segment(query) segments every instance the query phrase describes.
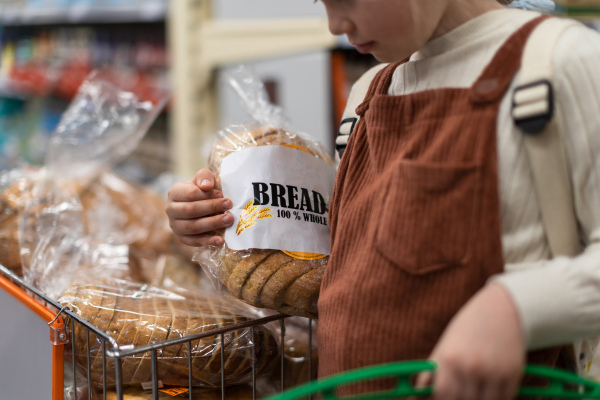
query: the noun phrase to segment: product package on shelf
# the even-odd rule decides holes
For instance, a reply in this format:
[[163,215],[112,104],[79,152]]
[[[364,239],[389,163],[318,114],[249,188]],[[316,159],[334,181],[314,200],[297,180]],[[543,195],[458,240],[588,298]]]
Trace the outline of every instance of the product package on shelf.
[[[100,329],[107,332],[117,345],[135,348],[182,338],[249,321],[257,316],[245,304],[228,299],[214,292],[189,292],[181,293],[148,285],[115,280],[107,280],[100,283],[78,284],[71,287],[60,297],[59,301]],[[188,366],[191,348],[192,370],[192,385],[216,387],[221,385],[221,352],[224,360],[225,386],[251,382],[253,363],[257,378],[268,373],[278,358],[279,349],[276,337],[272,329],[263,325],[235,330],[224,334],[222,344],[219,334],[193,341],[190,348],[187,342],[171,345],[157,350],[158,378],[162,385],[188,386]],[[92,386],[102,388],[104,376],[108,387],[115,387],[115,360],[107,358],[106,372],[103,376],[103,362],[102,341],[91,332],[88,347],[86,327],[75,325],[75,358],[81,366],[86,366],[88,350],[90,357],[90,377]],[[149,352],[127,356],[122,359],[122,384],[139,386],[152,380],[151,356]]]
[[[36,170],[9,171],[0,176],[0,204],[2,208],[0,224],[0,241],[5,245],[0,253],[0,263],[18,272],[22,270],[25,280],[54,299],[76,280],[100,276],[122,276],[131,272],[130,256],[137,243],[139,254],[145,248],[160,248],[159,243],[169,242],[167,222],[153,197],[142,189],[117,178],[109,172],[110,168],[127,156],[137,145],[166,102],[167,94],[158,102],[149,101],[131,92],[121,90],[114,82],[114,76],[109,71],[99,70],[92,73],[84,82],[50,139],[44,167]],[[156,224],[163,224],[162,232],[156,228]],[[137,200],[142,206],[131,207]],[[96,267],[96,274],[89,270]]]
[[309,136],[286,129],[286,123],[281,109],[269,103],[265,89],[261,81],[243,67],[229,74],[228,80],[239,96],[255,123],[231,126],[220,131],[209,162],[216,179],[215,186],[233,201],[233,207],[230,211],[234,218],[233,226],[220,233],[225,239],[225,246],[208,246],[200,248],[194,257],[213,278],[217,288],[255,307],[272,309],[286,314],[316,318],[319,289],[328,259],[329,245],[328,205],[332,190],[335,173],[332,160],[322,145]]

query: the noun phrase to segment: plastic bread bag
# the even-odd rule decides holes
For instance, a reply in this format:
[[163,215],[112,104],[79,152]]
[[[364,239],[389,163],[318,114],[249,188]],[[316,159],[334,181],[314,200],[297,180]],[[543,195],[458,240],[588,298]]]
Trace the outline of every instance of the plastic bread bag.
[[227,77],[255,122],[251,124],[231,126],[220,131],[210,157],[210,168],[215,175],[216,185],[234,203],[230,212],[234,218],[234,225],[224,231],[225,246],[201,246],[194,257],[213,278],[217,289],[256,307],[272,309],[286,314],[316,318],[317,314],[317,302],[321,282],[328,259],[329,247],[328,204],[332,191],[335,172],[331,158],[321,144],[311,137],[285,129],[286,124],[280,109],[269,103],[262,82],[242,66]]
[[[62,222],[72,225],[71,238],[78,237],[80,215],[75,193],[79,190],[75,182],[57,185],[49,191],[44,183],[46,179],[46,170],[30,168],[28,169],[7,171],[0,176],[0,205],[2,209],[2,220],[0,224],[0,241],[2,245],[0,252],[0,263],[20,275],[24,272],[22,267],[31,261],[31,249],[23,245],[23,232],[36,232],[38,220],[48,220],[49,214],[54,213],[58,209],[62,209]],[[57,232],[47,231],[42,234],[51,235]],[[77,215],[73,221],[67,222],[73,215]],[[52,209],[53,202],[57,207]],[[57,195],[53,199],[53,192]],[[66,241],[62,246],[67,246]]]
[[[112,268],[111,275],[117,268],[137,281],[154,282],[161,279],[161,261],[164,257],[177,256],[185,257],[190,261],[192,256],[186,246],[177,241],[168,225],[168,220],[164,212],[165,200],[154,192],[140,185],[126,180],[110,171],[104,171],[90,182],[86,182],[84,189],[78,190],[75,201],[80,200],[82,208],[83,228],[85,240],[95,242],[92,251],[97,254],[91,258],[103,262],[103,271],[98,271],[102,277],[107,271],[107,256],[112,246],[113,259],[122,261],[116,264],[110,263]],[[44,170],[34,170],[30,168],[26,170],[14,170],[0,176],[0,264],[10,269],[18,275],[22,276],[22,266],[19,241],[19,211],[33,194],[33,189]],[[36,218],[28,218],[29,224],[37,223]]]
[[[94,236],[96,240],[115,245],[129,245],[130,254],[139,274],[139,278],[145,282],[153,283],[160,278],[160,262],[163,255],[184,253],[183,244],[177,241],[168,224],[168,219],[165,212],[166,200],[153,191],[141,185],[127,180],[109,171],[105,171],[90,183],[80,197],[85,213],[85,231]],[[190,261],[192,255],[185,254]]]
[[[318,349],[316,337],[317,326],[318,320],[309,320],[305,318],[297,317],[287,317],[284,321],[283,356],[281,356],[271,374],[267,378],[257,382],[257,387],[266,397],[278,395],[281,390],[283,377],[283,387],[288,390],[318,379]],[[276,324],[276,333],[280,339],[282,332],[281,324]],[[309,339],[309,331],[313,335]]]
[[175,253],[166,253],[160,255],[157,259],[154,269],[155,273],[154,279],[151,283],[155,285],[169,289],[181,290],[214,292],[214,287],[211,282],[198,264],[192,261],[190,257]]
[[[114,232],[114,227],[103,228],[96,225],[94,230],[87,230],[88,223],[81,199],[91,182],[126,156],[135,148],[164,105],[167,96],[156,103],[119,88],[118,78],[108,70],[99,70],[94,72],[85,80],[63,116],[49,142],[44,166],[31,183],[29,196],[19,212],[19,240],[21,260],[26,280],[53,298],[58,297],[71,283],[81,267],[101,264],[108,270],[117,258],[112,254],[106,262],[100,260],[110,246],[116,246],[116,253],[122,252],[122,243],[113,241],[102,234],[109,231]],[[107,215],[97,217],[97,221],[111,224],[111,219]],[[120,271],[122,262],[115,264]]]
[[[186,337],[252,320],[255,316],[245,304],[224,297],[213,292],[180,293],[153,286],[115,280],[102,283],[73,285],[58,300],[102,331],[108,332],[113,342],[105,344],[108,350],[115,344],[122,348],[129,349]],[[255,326],[224,333],[222,344],[219,334],[191,341],[191,352],[187,342],[167,346],[157,350],[158,379],[164,385],[188,385],[188,365],[190,355],[192,360],[192,385],[215,387],[221,385],[221,356],[223,352],[225,385],[241,384],[252,380],[252,366],[254,362],[256,376],[267,374],[278,357],[279,349],[276,337],[272,330],[265,326]],[[140,385],[152,380],[151,352],[147,351],[122,358],[122,378],[125,385]],[[89,348],[91,383],[97,387],[102,387],[103,356],[102,341],[91,332]],[[80,365],[87,365],[87,328],[77,323],[75,327],[75,357]],[[115,361],[106,357],[106,375],[108,387],[115,387]]]
[[[284,355],[283,359],[284,367],[284,382],[286,389],[312,381],[316,381],[318,377],[318,351],[316,329],[318,321],[314,321],[310,325],[307,319],[292,317],[285,320],[285,330]],[[276,381],[281,380],[281,373],[275,373],[272,379]],[[309,340],[309,331],[311,335]]]
[[87,385],[87,373],[84,367],[76,364],[73,370],[73,362],[71,346],[67,345],[64,352],[64,379],[63,398],[60,400],[103,400],[102,389],[92,387]]
[[32,183],[37,175],[37,171],[29,168],[26,168],[7,171],[0,173],[0,264],[20,276],[23,276],[19,242],[19,214],[28,198],[31,194],[31,189]]

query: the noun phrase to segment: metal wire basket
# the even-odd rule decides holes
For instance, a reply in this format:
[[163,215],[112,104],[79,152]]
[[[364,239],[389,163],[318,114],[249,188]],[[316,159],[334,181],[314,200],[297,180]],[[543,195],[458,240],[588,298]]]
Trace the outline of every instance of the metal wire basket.
[[[195,388],[192,384],[192,342],[213,336],[220,343],[224,343],[224,334],[241,329],[252,328],[252,378],[251,382],[252,398],[256,399],[255,343],[254,338],[256,327],[278,321],[280,325],[281,360],[280,375],[281,384],[280,389],[282,393],[286,390],[283,345],[286,339],[285,319],[289,316],[281,314],[260,318],[197,334],[140,347],[119,346],[115,340],[106,333],[97,328],[71,310],[37,290],[0,264],[0,287],[47,322],[50,329],[50,340],[52,344],[52,400],[64,399],[65,377],[65,368],[69,368],[73,379],[72,383],[74,393],[77,394],[78,379],[75,357],[71,357],[70,365],[65,365],[65,351],[70,349],[75,355],[75,328],[77,323],[85,329],[87,342],[87,378],[85,383],[88,400],[92,400],[92,388],[90,374],[91,369],[90,342],[90,335],[94,334],[101,341],[102,361],[102,399],[107,400],[107,359],[114,359],[115,367],[116,394],[118,400],[123,400],[124,388],[122,376],[122,363],[125,357],[141,354],[151,352],[152,379],[150,383],[153,400],[159,399],[158,361],[158,351],[169,346],[187,344],[189,380],[188,391],[190,400],[192,400]],[[312,329],[313,321],[307,318],[308,328],[308,372],[307,381],[310,382],[313,375],[312,366],[312,350],[313,340]],[[224,368],[224,352],[221,350],[221,398],[226,399],[227,389],[224,384],[226,378]]]

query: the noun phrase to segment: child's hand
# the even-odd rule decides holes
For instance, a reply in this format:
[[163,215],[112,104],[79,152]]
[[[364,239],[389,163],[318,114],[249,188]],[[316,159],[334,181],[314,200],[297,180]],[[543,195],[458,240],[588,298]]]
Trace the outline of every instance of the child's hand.
[[208,169],[199,170],[192,180],[174,184],[169,190],[166,210],[171,228],[179,240],[186,245],[197,247],[207,245],[221,245],[225,243],[222,237],[215,235],[214,231],[230,226],[233,222],[233,216],[223,213],[232,207],[231,200],[223,198],[223,193],[214,188],[215,177]]
[[[523,335],[517,309],[506,290],[499,284],[492,283],[486,286],[479,292],[460,310],[447,327],[433,351],[430,358],[438,364],[433,381],[435,399],[454,400],[505,400],[514,399],[521,379],[525,361],[525,352]],[[421,374],[416,385],[423,386],[430,384],[431,374]]]

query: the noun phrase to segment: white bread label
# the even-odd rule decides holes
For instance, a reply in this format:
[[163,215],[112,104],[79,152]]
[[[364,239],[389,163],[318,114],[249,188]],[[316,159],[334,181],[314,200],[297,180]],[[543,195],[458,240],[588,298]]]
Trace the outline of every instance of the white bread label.
[[273,249],[329,255],[330,236],[328,206],[332,192],[335,175],[334,167],[301,149],[274,145],[253,147],[231,154],[223,159],[221,167],[221,179],[224,196],[232,200],[233,207],[230,211],[234,218],[234,224],[225,231],[225,240],[229,249],[238,250],[253,248],[264,249]]

